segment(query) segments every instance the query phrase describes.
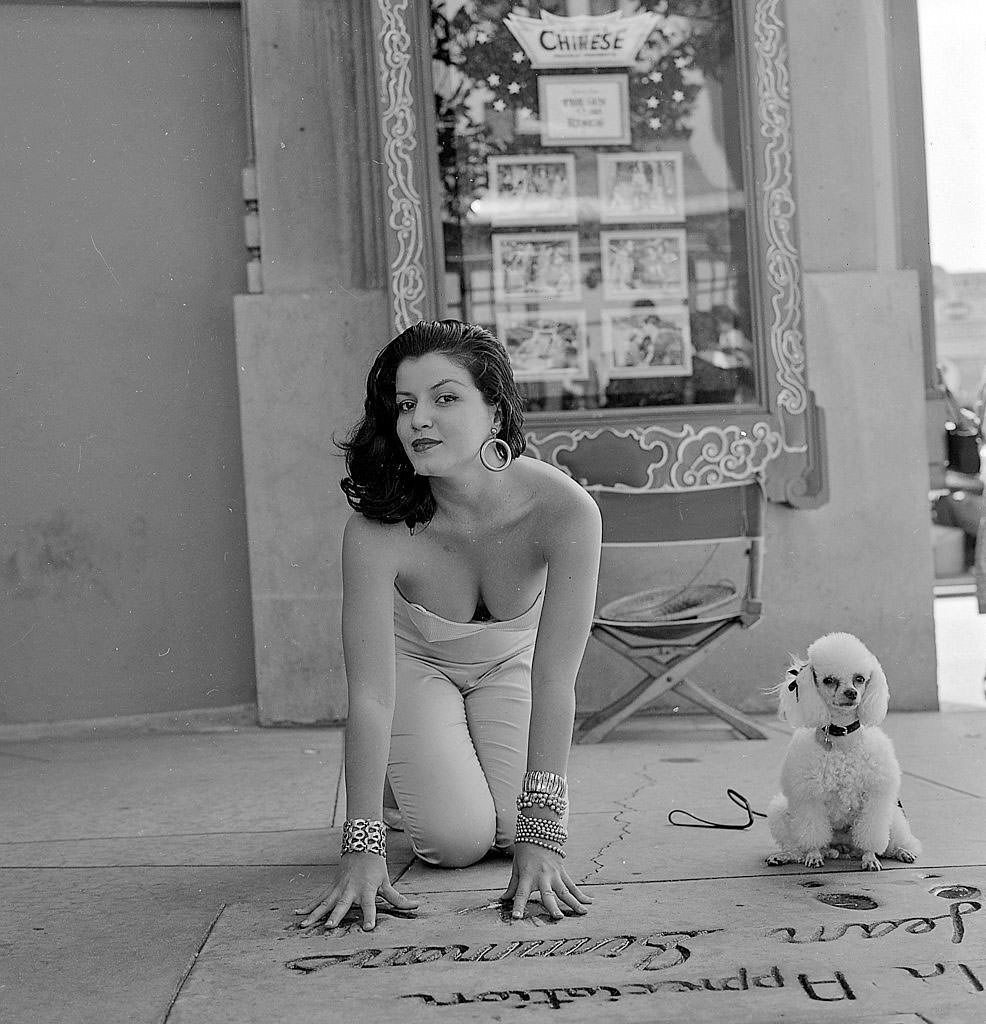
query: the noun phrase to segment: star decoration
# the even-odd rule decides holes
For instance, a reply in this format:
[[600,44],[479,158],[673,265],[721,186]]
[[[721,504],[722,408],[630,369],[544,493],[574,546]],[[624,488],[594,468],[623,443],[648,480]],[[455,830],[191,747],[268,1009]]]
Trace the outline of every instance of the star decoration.
[[654,130],[658,129],[662,126],[662,122],[659,117],[655,117],[649,119],[648,123],[650,128]]
[[506,107],[505,101],[501,99],[497,99],[492,105],[495,110],[499,112],[503,112]]
[[672,95],[672,99],[676,102],[680,102],[684,100],[685,94],[680,90],[675,90]]
[[526,107],[520,107],[519,110],[519,114],[521,118],[526,119],[530,118],[533,112],[530,108]]
[[521,89],[521,85],[515,81],[511,81],[508,86],[508,92],[512,95],[519,93]]
[[521,51],[515,51],[512,55],[512,59],[514,62],[519,64],[523,62],[524,58],[524,53]]
[[663,73],[656,71],[649,73],[651,74],[647,77],[656,84],[661,82],[663,79]]
[[656,109],[659,105],[659,99],[655,96],[650,96],[646,102],[647,107],[651,109]]
[[488,43],[489,35],[485,32],[481,31],[476,34],[476,42],[481,45]]
[[675,59],[675,65],[678,69],[682,69],[686,67],[690,64],[690,58],[683,56]]
[[487,80],[488,84],[492,87],[498,86],[501,82],[501,78],[498,74],[494,73],[488,76]]

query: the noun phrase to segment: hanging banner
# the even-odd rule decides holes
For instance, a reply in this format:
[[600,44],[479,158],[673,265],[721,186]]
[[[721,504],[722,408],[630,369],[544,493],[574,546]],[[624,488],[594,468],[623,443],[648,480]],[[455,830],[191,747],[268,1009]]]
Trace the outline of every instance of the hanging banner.
[[556,16],[542,10],[540,19],[510,13],[502,21],[518,41],[535,69],[568,68],[629,67],[647,38],[661,20],[661,16],[651,12],[625,16],[620,12],[597,16]]

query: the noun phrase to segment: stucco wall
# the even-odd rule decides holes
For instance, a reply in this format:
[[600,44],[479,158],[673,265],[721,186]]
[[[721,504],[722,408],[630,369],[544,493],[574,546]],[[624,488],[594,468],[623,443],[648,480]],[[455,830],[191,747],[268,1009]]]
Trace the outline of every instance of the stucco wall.
[[235,8],[0,4],[0,301],[0,432],[2,487],[0,530],[0,723],[86,719],[238,704],[254,700],[252,633],[232,312],[233,295],[245,286],[240,174],[246,151],[239,13]]

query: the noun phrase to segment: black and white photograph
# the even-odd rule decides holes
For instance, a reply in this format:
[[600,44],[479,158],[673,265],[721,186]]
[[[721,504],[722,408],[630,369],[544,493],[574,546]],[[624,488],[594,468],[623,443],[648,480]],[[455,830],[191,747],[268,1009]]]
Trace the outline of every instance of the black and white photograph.
[[982,1024],[986,1019],[986,24],[986,0],[0,0],[0,1024]]
[[646,230],[600,231],[600,247],[602,264],[603,294],[606,299],[639,298],[660,299],[686,296],[688,291],[686,234],[684,230]]
[[497,333],[507,349],[515,379],[521,381],[584,378],[588,375],[586,316],[583,310],[545,309],[536,313],[529,313],[523,310],[502,312],[497,319]]
[[489,188],[481,207],[494,225],[511,224],[530,224],[573,223],[577,217],[577,201],[574,157],[569,154],[552,155],[518,155],[490,157],[488,161]]
[[625,377],[688,376],[692,371],[692,355],[688,306],[680,304],[656,307],[644,306],[631,306],[616,308],[605,308],[601,311],[602,323],[603,352],[606,359],[606,371],[609,378]]
[[492,236],[495,299],[500,302],[528,299],[567,301],[578,301],[581,296],[579,245],[578,232],[561,232],[497,233]]
[[685,220],[685,208],[683,178],[683,160],[680,151],[654,153],[601,153],[597,155],[600,221],[604,223],[639,223]]

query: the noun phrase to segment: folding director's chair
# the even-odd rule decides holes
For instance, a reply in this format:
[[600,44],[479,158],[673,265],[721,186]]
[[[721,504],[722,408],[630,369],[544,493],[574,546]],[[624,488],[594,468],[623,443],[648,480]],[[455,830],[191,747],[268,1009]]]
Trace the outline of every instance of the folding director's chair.
[[[670,690],[723,719],[745,737],[763,739],[767,735],[755,721],[704,690],[689,677],[698,664],[737,630],[750,629],[761,617],[760,587],[762,574],[764,494],[758,481],[685,491],[632,491],[600,486],[588,487],[600,509],[603,523],[603,568],[622,553],[623,570],[614,574],[617,580],[631,579],[650,563],[649,554],[660,555],[671,568],[659,572],[662,585],[630,593],[602,605],[594,618],[591,635],[644,671],[645,679],[579,724],[575,735],[576,743],[598,742],[623,721]],[[725,564],[732,569],[730,577],[709,581]]]

